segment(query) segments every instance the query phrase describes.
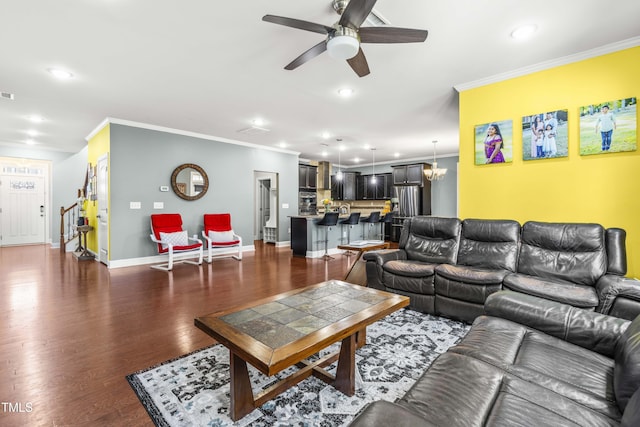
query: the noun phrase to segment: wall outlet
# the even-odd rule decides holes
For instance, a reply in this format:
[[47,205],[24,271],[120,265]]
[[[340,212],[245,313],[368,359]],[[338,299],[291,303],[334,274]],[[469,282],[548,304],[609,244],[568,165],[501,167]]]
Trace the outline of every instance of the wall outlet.
[[153,204],[153,208],[156,209],[164,209],[164,203],[162,202],[154,202]]
[[141,202],[130,202],[130,209],[141,209]]
[[289,209],[289,204],[287,203],[283,203],[282,205],[282,209]]
[[160,191],[163,192],[167,192],[169,191],[169,187],[167,186],[160,186]]

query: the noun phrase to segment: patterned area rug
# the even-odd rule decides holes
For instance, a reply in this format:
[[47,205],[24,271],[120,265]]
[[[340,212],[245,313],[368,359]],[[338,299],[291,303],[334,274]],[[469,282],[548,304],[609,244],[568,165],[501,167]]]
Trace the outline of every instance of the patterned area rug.
[[[402,309],[367,327],[367,345],[357,350],[356,394],[350,398],[320,380],[311,376],[235,423],[229,417],[229,351],[221,345],[215,345],[154,367],[129,375],[127,379],[157,426],[341,426],[348,425],[368,403],[382,399],[394,402],[406,392],[437,356],[459,341],[468,332],[469,326],[455,321],[419,313],[408,309]],[[267,377],[248,365],[254,392],[263,389],[297,369],[291,368],[274,377]],[[321,355],[339,350],[339,343],[323,351]],[[336,362],[326,370],[335,374]]]

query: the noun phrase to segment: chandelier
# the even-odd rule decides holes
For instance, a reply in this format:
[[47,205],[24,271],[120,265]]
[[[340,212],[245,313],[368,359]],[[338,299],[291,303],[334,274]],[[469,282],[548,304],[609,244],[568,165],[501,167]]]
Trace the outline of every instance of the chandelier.
[[437,141],[435,140],[431,142],[433,142],[433,161],[430,169],[423,170],[427,180],[432,181],[440,180],[446,174],[447,170],[446,168],[438,168],[436,158],[436,148]]

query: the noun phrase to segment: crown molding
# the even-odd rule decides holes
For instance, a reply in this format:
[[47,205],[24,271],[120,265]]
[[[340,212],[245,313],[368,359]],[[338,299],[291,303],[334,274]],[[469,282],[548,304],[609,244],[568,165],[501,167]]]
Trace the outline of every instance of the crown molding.
[[294,151],[276,147],[272,147],[219,137],[188,131],[171,128],[155,125],[127,120],[109,117],[107,117],[88,135],[84,138],[87,142],[108,124],[115,124],[162,132],[197,138],[224,143],[271,151],[279,152],[299,156],[300,153]]
[[556,67],[584,60],[638,46],[640,45],[640,36],[627,39],[582,52],[528,66],[474,81],[454,85],[454,89],[458,92],[464,91],[526,75]]

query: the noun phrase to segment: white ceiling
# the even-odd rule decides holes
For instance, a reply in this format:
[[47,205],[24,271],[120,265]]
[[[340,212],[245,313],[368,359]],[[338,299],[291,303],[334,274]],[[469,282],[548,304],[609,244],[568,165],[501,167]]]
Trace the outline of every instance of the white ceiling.
[[[85,138],[106,116],[272,147],[284,141],[289,149],[308,159],[322,159],[321,151],[328,150],[327,160],[338,162],[336,138],[341,138],[346,147],[341,156],[343,165],[352,165],[355,156],[370,164],[372,154],[364,146],[376,147],[376,162],[393,161],[396,152],[402,160],[432,154],[432,140],[438,140],[438,155],[458,153],[458,96],[454,87],[543,67],[582,55],[640,44],[640,0],[548,0],[526,1],[506,0],[478,1],[378,0],[374,10],[394,26],[430,30],[425,44],[363,44],[372,74],[360,79],[345,62],[332,60],[326,53],[290,72],[282,68],[304,51],[322,40],[322,35],[260,21],[266,13],[331,25],[339,19],[328,0],[217,1],[213,0],[23,0],[2,2],[0,33],[0,91],[15,94],[15,100],[0,99],[0,145],[25,147],[29,129],[38,131],[35,148],[76,152],[86,145]],[[531,40],[517,42],[508,35],[518,24],[535,23],[539,29]],[[259,116],[269,132],[254,135],[239,133]],[[58,81],[45,70],[50,67],[63,67],[75,75],[71,81]],[[336,92],[343,87],[351,87],[356,93],[349,99],[340,98]],[[45,122],[35,125],[26,119],[35,113],[44,116]],[[333,135],[327,141],[320,137],[323,130]]]

